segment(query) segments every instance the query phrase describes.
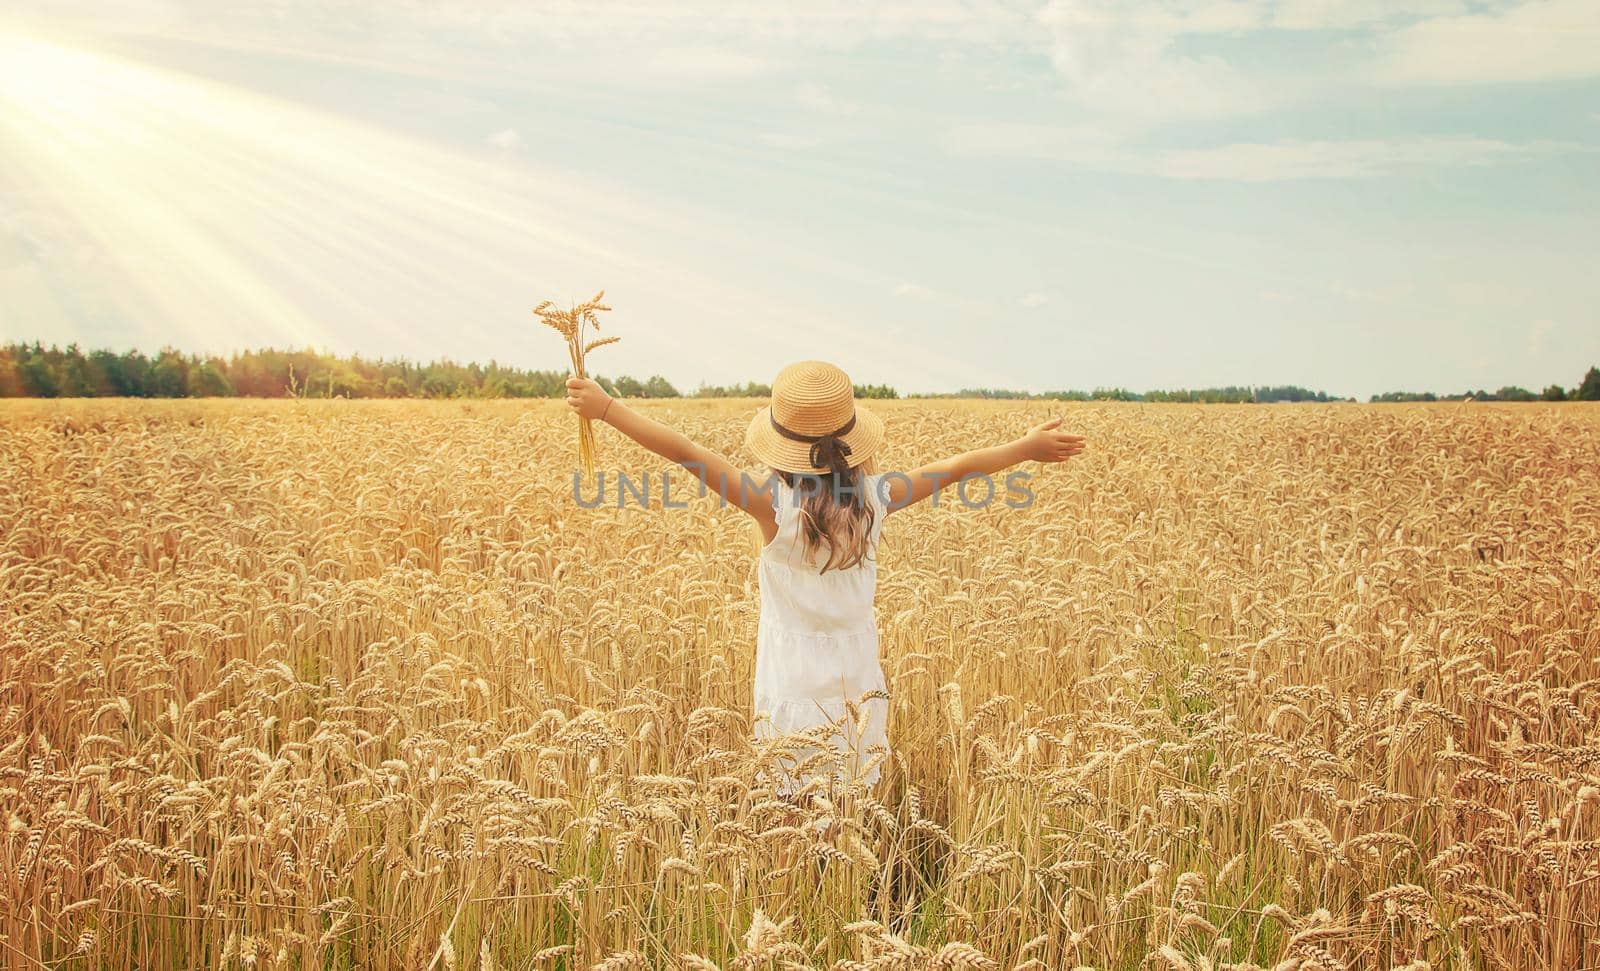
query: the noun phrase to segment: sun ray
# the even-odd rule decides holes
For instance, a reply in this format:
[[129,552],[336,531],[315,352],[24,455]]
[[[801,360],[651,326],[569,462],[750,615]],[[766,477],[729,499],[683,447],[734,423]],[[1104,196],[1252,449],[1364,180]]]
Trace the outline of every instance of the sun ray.
[[[854,347],[861,360],[893,354],[908,370],[931,374],[966,374],[970,367],[837,317],[830,307],[782,307],[717,271],[718,253],[753,260],[758,246],[724,221],[590,180],[574,167],[532,157],[475,156],[254,91],[93,51],[22,36],[0,36],[0,156],[28,199],[61,213],[103,262],[88,279],[55,280],[58,312],[70,312],[64,288],[91,285],[105,289],[120,315],[157,332],[187,326],[192,347],[222,349],[277,343],[398,353],[436,353],[451,348],[502,348],[507,359],[538,354],[522,325],[531,300],[589,292],[625,279],[635,315],[675,325],[640,333],[629,350],[645,361],[680,352],[684,336],[720,344],[730,361],[770,362],[776,354],[815,356],[824,344]],[[825,258],[760,240],[761,259],[804,276],[826,277]]]

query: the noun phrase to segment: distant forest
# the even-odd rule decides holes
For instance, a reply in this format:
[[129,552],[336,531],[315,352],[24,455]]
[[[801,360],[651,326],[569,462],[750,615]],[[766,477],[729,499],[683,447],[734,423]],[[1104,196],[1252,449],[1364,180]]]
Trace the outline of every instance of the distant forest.
[[[401,359],[368,359],[357,356],[339,357],[310,350],[250,350],[224,357],[187,354],[168,347],[151,356],[138,351],[82,350],[76,345],[46,347],[37,342],[0,345],[0,397],[119,397],[492,398],[555,398],[563,395],[566,370],[535,370],[443,360],[423,364]],[[1252,403],[1349,400],[1291,385],[1245,386],[1136,392],[1120,388],[1035,393],[1002,389],[965,389],[954,393],[916,397],[1080,401],[1103,400],[1159,402]],[[1592,368],[1570,393],[1553,384],[1540,393],[1516,387],[1439,395],[1429,392],[1392,392],[1371,397],[1372,402],[1475,400],[1496,401],[1600,400],[1600,368]],[[703,385],[685,394],[660,375],[645,378],[595,376],[615,396],[649,398],[706,397],[764,397],[771,394],[770,384]],[[856,395],[866,398],[898,398],[900,393],[886,385],[857,385]]]

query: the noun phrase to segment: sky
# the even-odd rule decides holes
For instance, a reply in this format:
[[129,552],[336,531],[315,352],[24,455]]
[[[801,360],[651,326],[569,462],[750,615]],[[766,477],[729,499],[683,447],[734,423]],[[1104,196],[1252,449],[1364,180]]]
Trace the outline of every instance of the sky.
[[662,374],[679,386],[766,380],[793,359],[834,360],[857,380],[912,391],[1298,384],[1339,395],[1575,384],[1600,355],[1600,9],[1597,0],[1223,0],[992,2],[493,2],[489,0],[0,0],[0,339],[223,353],[265,345],[564,369],[566,349],[530,312],[537,303],[607,294],[606,333],[622,337],[590,362],[600,374]]

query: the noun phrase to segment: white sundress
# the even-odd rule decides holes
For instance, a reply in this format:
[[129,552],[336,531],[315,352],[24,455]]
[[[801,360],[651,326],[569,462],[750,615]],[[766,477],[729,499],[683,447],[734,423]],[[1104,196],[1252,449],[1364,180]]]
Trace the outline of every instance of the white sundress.
[[[759,564],[760,610],[754,680],[755,736],[762,741],[840,721],[839,727],[826,742],[845,755],[844,779],[855,777],[871,786],[879,778],[881,761],[888,757],[886,698],[861,699],[864,693],[887,690],[879,655],[874,603],[877,567],[875,553],[886,512],[880,476],[863,476],[862,483],[874,516],[869,538],[873,552],[857,566],[821,572],[818,563],[805,557],[801,510],[797,494],[774,475],[774,501],[778,530],[772,541],[762,548]],[[796,775],[785,771],[776,783],[780,792],[791,793],[816,776],[830,774],[831,765]],[[797,762],[818,751],[815,746],[796,749]],[[846,699],[857,705],[859,720],[849,718]]]

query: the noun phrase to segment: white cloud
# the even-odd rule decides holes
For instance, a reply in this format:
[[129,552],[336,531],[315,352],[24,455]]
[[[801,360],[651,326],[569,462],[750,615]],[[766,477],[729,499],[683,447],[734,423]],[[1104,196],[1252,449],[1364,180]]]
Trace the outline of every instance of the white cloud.
[[1044,293],[1038,292],[1031,292],[1026,294],[1019,300],[1019,304],[1023,307],[1028,308],[1036,308],[1047,304],[1050,300],[1050,296]]
[[1008,125],[960,126],[945,132],[943,147],[954,156],[1028,158],[1068,163],[1088,169],[1148,175],[1170,179],[1257,182],[1314,179],[1365,179],[1443,166],[1483,166],[1515,162],[1558,151],[1589,151],[1577,145],[1551,142],[1510,142],[1485,138],[1420,136],[1385,139],[1324,140],[1289,140],[1266,143],[1239,142],[1198,149],[1145,152],[1121,146],[1110,132],[1090,128]]
[[814,82],[805,82],[796,91],[796,99],[800,105],[811,110],[826,114],[848,116],[860,112],[860,105],[839,98],[825,85]]
[[[1376,78],[1395,84],[1518,81],[1600,75],[1600,2],[1589,0],[1150,0],[1018,0],[983,5],[957,0],[885,0],[879,3],[815,0],[801,17],[779,3],[728,4],[706,0],[641,5],[631,0],[598,0],[583,5],[404,0],[380,7],[367,0],[274,0],[269,4],[198,4],[190,0],[56,0],[40,18],[116,33],[180,31],[185,40],[341,59],[430,76],[502,79],[522,73],[583,71],[614,84],[731,82],[785,71],[811,54],[859,50],[869,44],[920,44],[975,85],[1016,83],[1022,72],[986,79],[997,63],[1032,64],[1046,57],[1070,101],[1130,131],[1164,121],[1239,115],[1343,90]],[[851,96],[795,71],[798,104],[814,112],[848,116],[862,109]],[[1284,32],[1329,34],[1310,58],[1274,67],[1250,55]]]
[[1262,20],[1258,5],[1250,3],[1220,4],[1169,3],[1153,10],[1142,8],[1134,12],[1115,0],[1057,0],[1040,11],[1037,20],[1051,34],[1047,52],[1053,65],[1067,85],[1069,95],[1087,107],[1119,115],[1152,118],[1176,116],[1216,116],[1258,110],[1270,102],[1268,92],[1220,57],[1180,52],[1177,42],[1186,34],[1241,31],[1257,28]]
[[822,144],[822,139],[814,135],[789,132],[768,132],[757,136],[761,142],[772,147],[788,151],[806,151],[817,147]]
[[766,58],[742,51],[725,48],[700,46],[662,47],[644,63],[649,73],[674,80],[690,82],[711,82],[743,79],[767,73],[775,68],[774,62]]
[[488,136],[486,141],[492,147],[506,151],[511,151],[520,147],[521,139],[518,133],[513,129],[508,128],[496,132]]
[[[1116,0],[1053,0],[1036,13],[1046,52],[1072,98],[1082,106],[1116,117],[1149,123],[1168,119],[1218,117],[1255,112],[1373,77],[1390,84],[1498,83],[1600,77],[1600,4],[1593,0],[1505,0],[1487,5],[1460,0],[1156,0],[1135,5]],[[1219,54],[1213,40],[1254,40],[1275,32],[1332,32],[1354,33],[1353,41],[1321,48],[1332,60],[1318,67],[1269,70]]]
[[1061,161],[1110,163],[1116,149],[1117,136],[1107,129],[1090,126],[1057,126],[1015,123],[979,123],[951,127],[942,136],[943,147],[952,154],[965,156],[1030,158]]
[[929,299],[935,295],[931,289],[914,283],[905,282],[896,286],[893,291],[894,295],[916,299]]
[[1448,166],[1482,166],[1522,160],[1561,147],[1545,143],[1516,143],[1480,138],[1415,137],[1393,139],[1289,141],[1270,143],[1236,143],[1213,148],[1167,153],[1150,164],[1150,173],[1173,179],[1203,179],[1253,182],[1305,179],[1362,179],[1398,174],[1411,170]]
[[1398,31],[1385,42],[1387,55],[1379,76],[1386,82],[1400,84],[1462,84],[1548,81],[1600,76],[1600,4],[1592,0],[1540,0],[1492,12],[1426,20]]
[[1265,21],[1274,28],[1288,30],[1347,30],[1379,28],[1394,25],[1404,25],[1431,18],[1469,13],[1472,6],[1463,0],[1283,0],[1270,8]]

